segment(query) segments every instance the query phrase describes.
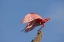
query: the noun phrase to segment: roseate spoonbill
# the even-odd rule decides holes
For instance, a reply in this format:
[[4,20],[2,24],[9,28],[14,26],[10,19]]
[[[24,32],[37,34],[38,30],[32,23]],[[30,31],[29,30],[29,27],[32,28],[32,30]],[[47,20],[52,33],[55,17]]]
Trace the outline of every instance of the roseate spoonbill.
[[27,32],[28,32],[32,30],[37,26],[41,26],[42,27],[38,30],[40,30],[44,27],[44,23],[45,23],[49,20],[51,19],[49,18],[44,18],[46,19],[43,18],[39,15],[35,13],[31,13],[27,14],[22,20],[21,23],[23,24],[27,22],[27,25],[24,30],[21,30]]

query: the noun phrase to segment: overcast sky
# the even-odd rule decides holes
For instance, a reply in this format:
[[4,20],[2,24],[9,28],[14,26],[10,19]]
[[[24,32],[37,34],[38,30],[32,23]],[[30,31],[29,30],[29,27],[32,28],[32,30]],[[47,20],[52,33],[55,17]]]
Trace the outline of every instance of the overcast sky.
[[57,0],[59,1],[55,0],[0,0],[0,42],[31,42],[32,38],[33,40],[36,35],[37,31],[40,27],[40,26],[35,28],[35,29],[27,33],[21,32],[21,30],[23,30],[25,28],[26,24],[22,24],[20,23],[23,17],[30,12],[32,12],[36,13],[40,15],[44,18],[50,17],[51,18],[50,21],[49,20],[46,24],[45,22],[45,26],[42,30],[43,34],[43,38],[42,38],[41,42],[64,42],[64,1],[60,0],[61,1]]

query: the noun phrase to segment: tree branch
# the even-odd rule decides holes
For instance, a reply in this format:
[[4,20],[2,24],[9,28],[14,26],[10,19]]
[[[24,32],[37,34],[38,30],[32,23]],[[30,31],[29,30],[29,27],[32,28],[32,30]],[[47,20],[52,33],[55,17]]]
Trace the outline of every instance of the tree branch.
[[37,33],[37,34],[34,39],[35,40],[30,41],[33,42],[40,42],[40,41],[42,38],[42,33],[39,29]]

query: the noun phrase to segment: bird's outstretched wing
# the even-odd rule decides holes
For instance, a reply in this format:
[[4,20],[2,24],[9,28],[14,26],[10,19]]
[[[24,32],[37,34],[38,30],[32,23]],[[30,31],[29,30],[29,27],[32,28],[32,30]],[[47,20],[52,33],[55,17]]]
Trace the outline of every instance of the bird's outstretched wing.
[[39,15],[34,13],[35,14],[31,13],[33,14],[30,13],[28,14],[22,19],[21,23],[24,24],[24,23],[32,21],[38,18],[42,19],[43,18]]

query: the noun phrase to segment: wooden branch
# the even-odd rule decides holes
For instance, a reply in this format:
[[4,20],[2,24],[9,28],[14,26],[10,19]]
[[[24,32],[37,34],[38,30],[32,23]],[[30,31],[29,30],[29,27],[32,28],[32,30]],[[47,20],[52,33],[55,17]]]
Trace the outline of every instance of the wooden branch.
[[40,41],[42,37],[42,33],[39,29],[37,33],[37,34],[34,39],[35,40],[30,41],[33,42],[40,42]]

